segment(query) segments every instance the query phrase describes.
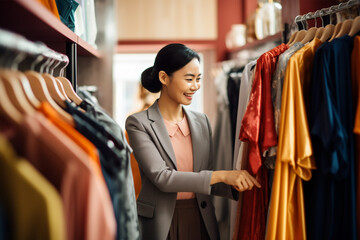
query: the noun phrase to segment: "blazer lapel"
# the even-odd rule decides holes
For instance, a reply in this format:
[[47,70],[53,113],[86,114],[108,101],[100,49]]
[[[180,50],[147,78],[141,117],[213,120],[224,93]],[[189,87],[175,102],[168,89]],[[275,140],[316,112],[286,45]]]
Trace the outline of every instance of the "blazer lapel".
[[187,117],[188,122],[190,127],[192,143],[193,153],[193,167],[195,172],[196,172],[200,171],[201,163],[202,163],[201,154],[201,145],[204,140],[201,135],[201,126],[197,119],[195,115],[183,108]]
[[154,132],[162,146],[173,163],[175,167],[175,169],[177,168],[175,155],[170,139],[168,132],[166,128],[161,114],[158,106],[158,102],[156,100],[153,105],[148,108],[148,118],[152,121],[151,126],[152,127]]

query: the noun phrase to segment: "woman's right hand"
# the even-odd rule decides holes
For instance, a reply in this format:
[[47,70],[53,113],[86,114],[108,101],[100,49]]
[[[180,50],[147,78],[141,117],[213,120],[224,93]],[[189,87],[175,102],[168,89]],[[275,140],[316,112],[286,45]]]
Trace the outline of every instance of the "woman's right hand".
[[251,190],[254,186],[254,185],[259,188],[261,187],[260,183],[252,176],[250,175],[248,171],[244,170],[231,170],[229,171],[214,171],[212,174],[211,180],[210,184],[212,185],[217,183],[222,182],[233,187],[240,192],[247,190]]

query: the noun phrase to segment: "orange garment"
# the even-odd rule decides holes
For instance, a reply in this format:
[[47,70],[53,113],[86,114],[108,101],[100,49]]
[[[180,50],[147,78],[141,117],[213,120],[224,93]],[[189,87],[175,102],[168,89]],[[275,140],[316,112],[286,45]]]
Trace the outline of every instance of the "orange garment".
[[39,2],[44,6],[54,15],[60,20],[60,18],[57,6],[55,0],[36,0]]
[[[173,123],[168,121],[164,119],[165,125],[169,134],[170,140],[172,144],[175,155],[176,161],[176,165],[177,171],[188,172],[193,172],[193,155],[192,142],[190,133],[190,129],[185,113],[183,119],[177,123]],[[195,192],[177,192],[177,199],[188,199],[195,198]]]
[[[130,155],[131,162],[131,166],[133,178],[135,191],[136,199],[137,199],[141,189],[141,179],[140,172],[137,161],[136,160],[132,152]],[[125,135],[128,143],[129,143],[128,135],[127,131],[125,131]]]
[[43,102],[38,110],[51,122],[58,128],[63,132],[81,148],[89,157],[90,163],[93,167],[97,175],[103,180],[104,180],[102,173],[101,168],[98,151],[94,145],[86,138],[75,129],[67,123],[61,119],[59,115],[55,111],[47,102]]
[[[357,229],[360,229],[360,93],[359,95],[360,89],[360,67],[359,69],[360,63],[360,36],[356,36],[354,39],[351,59],[352,83],[353,94],[355,114],[354,128],[355,138],[355,147],[356,177],[356,181],[357,197],[356,195],[357,203]],[[360,233],[359,231],[356,238],[360,240]]]
[[314,56],[316,49],[323,43],[316,38],[299,50],[291,57],[288,63],[284,80],[282,93],[281,112],[278,147],[273,184],[270,202],[270,209],[267,222],[266,240],[290,240],[297,239],[302,240],[306,239],[305,215],[302,180],[310,180],[312,176],[311,170],[315,168],[315,162],[313,158],[313,154],[306,112],[306,101],[309,97],[308,91],[310,83]]

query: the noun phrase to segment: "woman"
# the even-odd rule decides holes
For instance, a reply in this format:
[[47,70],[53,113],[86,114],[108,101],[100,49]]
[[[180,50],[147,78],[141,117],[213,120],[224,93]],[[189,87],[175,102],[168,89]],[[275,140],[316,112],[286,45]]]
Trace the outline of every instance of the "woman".
[[212,164],[211,127],[205,114],[187,110],[182,106],[191,104],[193,96],[200,87],[200,59],[197,53],[181,44],[169,44],[160,50],[157,55],[153,66],[145,70],[141,76],[142,85],[151,92],[161,92],[159,99],[150,107],[146,110],[129,116],[126,121],[126,129],[129,136],[130,144],[134,151],[134,155],[139,165],[142,181],[142,187],[137,202],[137,207],[141,234],[143,239],[219,239],[219,233],[210,194],[222,196],[237,200],[239,191],[244,191],[260,185],[247,171],[212,171]]

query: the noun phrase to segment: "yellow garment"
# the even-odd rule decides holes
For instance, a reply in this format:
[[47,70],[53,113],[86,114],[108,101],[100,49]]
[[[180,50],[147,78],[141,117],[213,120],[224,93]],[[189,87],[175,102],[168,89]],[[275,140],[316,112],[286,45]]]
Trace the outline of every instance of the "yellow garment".
[[54,0],[36,0],[44,6],[55,16],[60,20],[60,18],[58,10],[56,3],[56,1]]
[[29,239],[46,240],[60,240],[65,239],[65,226],[62,203],[59,194],[56,190],[29,162],[24,159],[16,157],[13,151],[12,146],[8,143],[7,139],[0,135],[0,182],[2,182],[2,186],[0,189],[0,201],[4,208],[7,214],[11,218],[9,222],[9,234],[11,234],[11,239],[25,240]]
[[266,240],[279,240],[306,239],[306,231],[302,180],[310,180],[312,175],[311,169],[315,169],[315,162],[312,156],[313,153],[307,120],[305,99],[309,98],[308,94],[313,62],[315,51],[321,44],[320,39],[315,39],[296,52],[290,59],[288,63],[284,80],[282,95],[278,148],[276,163],[270,203],[270,209],[266,234]]

